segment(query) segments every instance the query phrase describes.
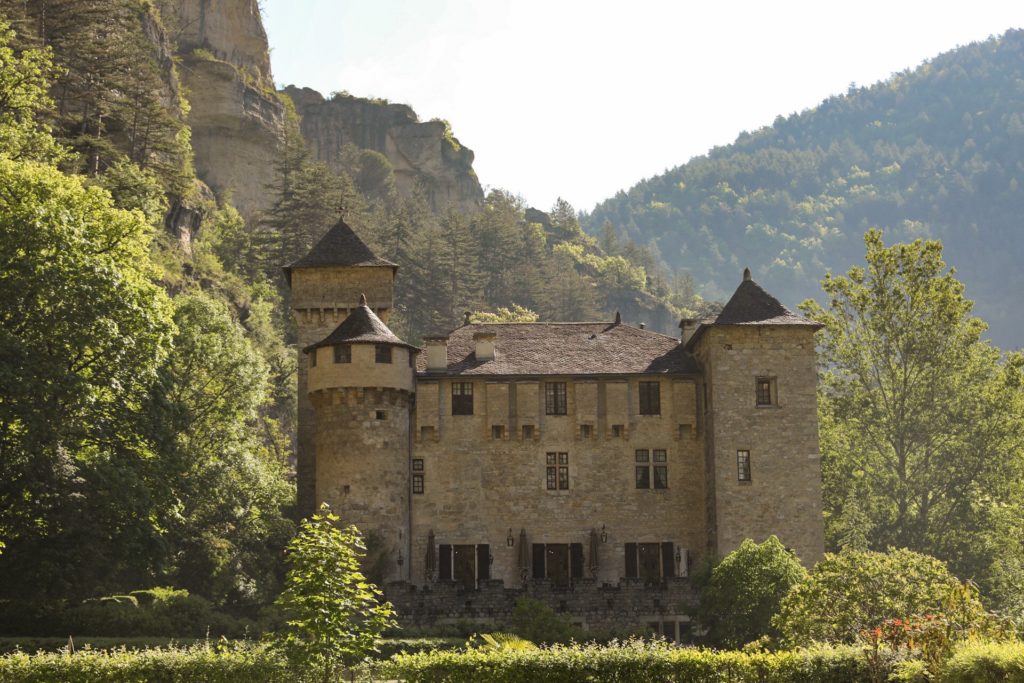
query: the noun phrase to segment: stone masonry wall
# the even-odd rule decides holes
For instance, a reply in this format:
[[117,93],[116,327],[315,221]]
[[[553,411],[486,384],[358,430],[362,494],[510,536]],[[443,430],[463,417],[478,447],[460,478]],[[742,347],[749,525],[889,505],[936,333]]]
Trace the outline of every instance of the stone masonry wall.
[[[474,415],[451,415],[451,380],[418,380],[413,457],[424,461],[424,494],[413,495],[410,581],[424,585],[428,533],[434,531],[436,544],[489,544],[493,560],[489,575],[510,585],[519,584],[520,530],[525,530],[528,543],[581,543],[588,554],[590,530],[606,530],[607,542],[600,544],[597,581],[614,585],[625,575],[625,543],[670,541],[688,552],[691,564],[700,561],[706,547],[703,445],[696,423],[695,380],[688,378],[661,378],[661,415],[639,415],[638,380],[658,379],[648,376],[593,379],[543,378],[567,383],[567,415],[545,415],[543,380],[499,381],[473,380]],[[667,450],[668,489],[636,489],[635,449]],[[546,489],[546,453],[568,453],[569,490]],[[508,548],[505,540],[511,528],[516,546]],[[582,426],[590,427],[590,437],[583,436]],[[622,426],[622,436],[615,436],[615,425]]]
[[572,588],[551,586],[547,581],[532,580],[525,586],[517,582],[508,586],[501,580],[487,581],[479,590],[468,590],[451,582],[437,582],[420,588],[405,582],[390,583],[385,588],[385,597],[395,605],[399,621],[404,625],[425,625],[462,622],[476,623],[499,627],[508,622],[517,601],[523,596],[538,600],[557,612],[565,614],[575,623],[588,630],[617,631],[641,628],[653,622],[688,621],[697,604],[697,594],[689,579],[675,578],[658,585],[646,586],[640,580],[623,580],[615,584],[603,584],[591,579],[578,580]]
[[[714,533],[719,557],[735,549],[746,537],[759,541],[774,533],[809,566],[821,558],[824,549],[820,461],[817,428],[815,346],[812,328],[772,326],[723,326],[709,329],[699,341],[698,356],[709,379],[711,425],[708,444],[710,475],[714,481]],[[756,378],[769,377],[775,384],[775,396],[771,406],[756,406]],[[750,451],[751,482],[737,481],[737,450]]]
[[355,524],[363,534],[378,538],[379,550],[384,556],[385,578],[391,580],[403,579],[396,561],[399,552],[406,554],[409,497],[408,458],[410,393],[404,390],[389,388],[345,388],[316,391],[310,394],[316,417],[314,436],[316,459],[316,500],[327,502],[344,524]]

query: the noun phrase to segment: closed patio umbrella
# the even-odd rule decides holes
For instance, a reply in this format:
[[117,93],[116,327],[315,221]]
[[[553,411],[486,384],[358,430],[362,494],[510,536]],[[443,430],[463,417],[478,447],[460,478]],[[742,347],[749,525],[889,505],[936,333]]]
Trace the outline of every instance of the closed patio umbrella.
[[437,558],[435,543],[435,535],[432,529],[429,532],[428,537],[427,548],[425,561],[428,580],[431,580],[436,572]]
[[519,537],[519,566],[524,583],[529,574],[531,561],[530,551],[528,547],[525,529],[521,529]]
[[599,565],[599,559],[598,555],[599,545],[599,537],[596,530],[592,529],[590,533],[589,554],[589,567],[592,575],[596,576]]

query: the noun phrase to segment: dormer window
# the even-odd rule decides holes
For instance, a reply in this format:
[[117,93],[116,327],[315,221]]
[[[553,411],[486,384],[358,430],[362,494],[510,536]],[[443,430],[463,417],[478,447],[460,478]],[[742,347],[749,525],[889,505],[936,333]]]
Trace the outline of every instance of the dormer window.
[[385,344],[376,344],[376,363],[381,364],[392,364],[392,347]]
[[342,344],[334,346],[334,363],[338,364],[341,363],[351,363],[351,346],[347,344]]

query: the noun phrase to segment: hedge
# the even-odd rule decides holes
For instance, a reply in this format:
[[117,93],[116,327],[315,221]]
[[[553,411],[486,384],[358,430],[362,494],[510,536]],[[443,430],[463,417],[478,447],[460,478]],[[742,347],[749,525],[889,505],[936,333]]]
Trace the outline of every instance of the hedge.
[[180,683],[190,682],[229,683],[248,683],[256,681],[298,681],[302,679],[289,669],[283,657],[263,646],[210,647],[199,646],[185,649],[109,650],[80,650],[74,654],[62,653],[38,653],[31,655],[19,652],[0,657],[0,683]]
[[987,643],[967,644],[959,647],[945,664],[939,678],[940,683],[1024,683],[1024,643],[1016,641],[1003,643]]
[[[824,647],[773,653],[751,653],[670,647],[663,644],[636,640],[604,646],[590,645],[555,646],[549,649],[515,650],[474,649],[462,652],[441,652],[398,655],[375,670],[376,676],[413,682],[426,681],[441,683],[485,680],[489,683],[532,683],[536,681],[574,683],[582,681],[628,683],[671,681],[681,683],[742,682],[775,683],[846,683],[872,680],[862,649],[854,647]],[[880,673],[883,680],[892,670],[887,661]]]

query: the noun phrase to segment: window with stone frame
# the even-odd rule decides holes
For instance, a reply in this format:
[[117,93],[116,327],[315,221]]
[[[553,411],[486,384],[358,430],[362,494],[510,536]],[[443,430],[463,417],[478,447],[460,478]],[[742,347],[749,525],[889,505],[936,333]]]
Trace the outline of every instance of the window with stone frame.
[[505,438],[505,426],[501,425],[492,425],[492,439],[501,440]]
[[663,449],[635,449],[635,483],[637,489],[668,489],[667,465],[667,451]]
[[656,381],[641,381],[639,384],[639,411],[641,415],[660,415],[660,382]]
[[473,415],[473,386],[472,382],[452,382],[452,415]]
[[589,424],[580,424],[580,439],[589,439],[593,438],[593,425]]
[[412,490],[413,494],[424,494],[424,459],[416,458],[412,460],[412,469],[413,473],[412,478]]
[[750,455],[749,450],[737,450],[737,476],[739,482],[752,482],[752,477]]
[[335,364],[342,364],[351,363],[351,346],[347,344],[340,344],[333,347],[333,359]]
[[545,481],[547,490],[569,490],[569,472],[568,453],[564,452],[548,452],[545,456]]
[[755,393],[756,405],[759,407],[764,407],[777,405],[776,379],[772,377],[757,377],[755,381]]
[[548,415],[567,415],[567,390],[565,382],[545,382],[545,413]]
[[375,351],[375,359],[377,364],[392,364],[392,346],[385,344],[377,344]]
[[525,440],[530,440],[534,438],[535,430],[534,425],[522,425],[522,438]]

